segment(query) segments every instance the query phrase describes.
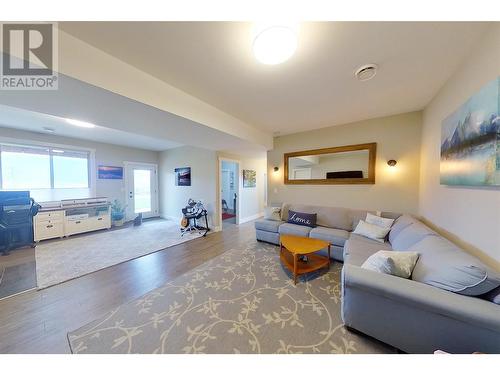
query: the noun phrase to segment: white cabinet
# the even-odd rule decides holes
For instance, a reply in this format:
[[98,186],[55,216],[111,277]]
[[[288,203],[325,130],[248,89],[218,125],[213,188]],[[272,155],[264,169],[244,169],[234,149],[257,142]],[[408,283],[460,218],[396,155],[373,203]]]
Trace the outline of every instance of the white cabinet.
[[111,216],[110,207],[107,202],[106,204],[95,204],[74,206],[50,211],[47,210],[39,212],[34,218],[34,240],[38,242],[42,240],[61,237],[98,230],[111,228]]

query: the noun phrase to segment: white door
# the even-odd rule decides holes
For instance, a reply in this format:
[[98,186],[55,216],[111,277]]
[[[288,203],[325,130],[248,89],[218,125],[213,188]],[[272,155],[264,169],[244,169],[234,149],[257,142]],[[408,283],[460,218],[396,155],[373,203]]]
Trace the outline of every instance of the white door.
[[130,163],[126,163],[126,170],[127,218],[129,220],[134,218],[141,212],[144,218],[158,216],[158,199],[157,176],[157,166],[152,164]]

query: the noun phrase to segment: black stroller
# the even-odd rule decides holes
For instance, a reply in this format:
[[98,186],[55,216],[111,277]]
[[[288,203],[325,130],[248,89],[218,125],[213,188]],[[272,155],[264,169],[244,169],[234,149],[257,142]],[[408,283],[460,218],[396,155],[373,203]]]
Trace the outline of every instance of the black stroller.
[[[187,207],[182,208],[183,218],[181,222],[181,237],[185,234],[189,232],[197,231],[204,236],[210,231],[208,224],[207,211],[204,207],[201,201],[194,201],[193,199],[189,199]],[[202,218],[203,216],[205,221],[205,226],[200,226],[197,221]]]

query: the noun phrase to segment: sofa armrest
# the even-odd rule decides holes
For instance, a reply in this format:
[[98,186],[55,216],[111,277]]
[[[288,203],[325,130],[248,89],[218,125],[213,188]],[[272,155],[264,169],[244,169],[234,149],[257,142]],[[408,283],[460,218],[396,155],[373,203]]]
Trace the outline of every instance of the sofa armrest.
[[380,273],[349,264],[344,264],[342,274],[344,299],[348,288],[357,288],[376,295],[412,306],[419,309],[446,316],[468,324],[471,324],[500,333],[500,306],[488,301],[477,298],[457,294],[415,281]]

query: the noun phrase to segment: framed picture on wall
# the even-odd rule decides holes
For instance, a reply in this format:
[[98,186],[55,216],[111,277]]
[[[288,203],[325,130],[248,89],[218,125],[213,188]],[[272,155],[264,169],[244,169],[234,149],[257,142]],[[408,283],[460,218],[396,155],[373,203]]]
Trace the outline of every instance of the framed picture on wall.
[[175,182],[176,186],[191,186],[191,168],[189,167],[183,167],[181,168],[175,168]]
[[256,187],[256,171],[254,170],[243,170],[243,187],[246,188]]
[[98,179],[123,179],[123,167],[109,166],[98,165]]

